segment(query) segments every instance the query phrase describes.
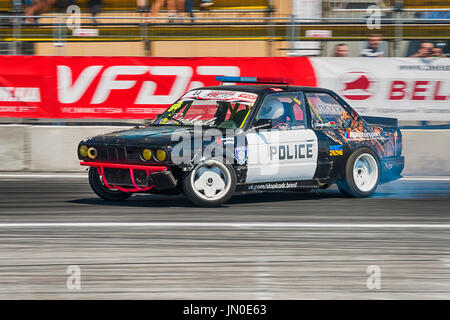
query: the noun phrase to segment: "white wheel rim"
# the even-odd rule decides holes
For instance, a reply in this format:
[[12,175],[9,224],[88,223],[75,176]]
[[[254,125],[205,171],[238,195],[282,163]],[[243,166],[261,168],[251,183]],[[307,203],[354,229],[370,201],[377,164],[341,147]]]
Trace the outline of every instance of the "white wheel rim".
[[363,192],[367,192],[371,190],[376,186],[378,178],[378,167],[376,159],[370,154],[364,153],[359,156],[356,160],[354,164],[353,171],[353,177],[355,184],[359,190]]
[[231,176],[226,166],[221,162],[214,160],[210,160],[196,167],[191,175],[191,186],[197,196],[208,201],[213,201],[221,199],[229,190],[231,186]]

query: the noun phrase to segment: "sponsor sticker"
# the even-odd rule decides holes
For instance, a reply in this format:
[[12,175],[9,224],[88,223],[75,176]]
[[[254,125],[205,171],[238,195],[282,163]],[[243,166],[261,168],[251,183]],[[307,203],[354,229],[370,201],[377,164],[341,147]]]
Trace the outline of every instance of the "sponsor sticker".
[[234,138],[230,137],[228,138],[224,138],[220,139],[222,140],[223,145],[229,145],[234,144]]
[[313,125],[317,128],[333,128],[337,127],[337,125],[335,121],[331,121],[323,123],[321,122],[317,122]]
[[220,138],[216,138],[215,141],[218,146],[220,146],[224,143],[222,143],[222,139]]
[[381,138],[381,137],[380,133],[376,132],[357,132],[353,131],[351,132],[345,132],[345,138],[348,139],[365,139],[363,138],[372,139],[377,139]]
[[279,183],[269,183],[257,184],[253,184],[248,186],[248,190],[269,190],[284,189],[288,189],[297,188],[298,186],[298,182],[283,182]]
[[241,165],[245,163],[247,159],[247,148],[243,146],[239,146],[235,148],[235,157],[238,163],[239,164]]
[[343,154],[343,146],[341,145],[330,145],[329,148],[329,155],[332,156],[342,156]]
[[184,95],[181,99],[192,99],[190,98],[209,100],[220,100],[232,102],[236,101],[245,102],[252,104],[256,101],[258,95],[256,94],[246,92],[219,90],[192,90]]

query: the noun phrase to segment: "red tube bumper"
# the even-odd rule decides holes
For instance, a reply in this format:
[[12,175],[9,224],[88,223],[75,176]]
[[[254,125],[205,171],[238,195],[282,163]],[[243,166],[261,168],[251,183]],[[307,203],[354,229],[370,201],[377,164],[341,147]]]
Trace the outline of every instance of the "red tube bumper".
[[[145,171],[148,177],[152,172],[167,171],[167,166],[152,166],[136,165],[118,164],[114,163],[94,162],[90,162],[82,161],[79,165],[85,166],[89,166],[97,168],[99,175],[101,175],[104,185],[109,189],[117,189],[123,192],[127,192],[131,193],[138,192],[144,192],[150,190],[155,186],[143,187],[139,187],[136,182],[134,176],[134,170],[140,170]],[[135,188],[125,188],[115,185],[110,185],[105,177],[104,168],[129,169],[131,181],[134,187]]]

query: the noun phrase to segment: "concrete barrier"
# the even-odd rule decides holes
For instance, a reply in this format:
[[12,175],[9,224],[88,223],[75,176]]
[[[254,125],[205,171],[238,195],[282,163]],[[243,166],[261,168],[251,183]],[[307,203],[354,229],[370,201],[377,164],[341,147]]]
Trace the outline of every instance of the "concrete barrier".
[[114,131],[127,129],[127,127],[95,126],[29,126],[27,129],[30,141],[29,146],[30,159],[31,159],[30,165],[27,169],[34,171],[79,171],[87,169],[80,166],[77,156],[77,147],[79,142],[85,138]]
[[404,175],[450,175],[450,130],[402,130],[403,136],[403,153],[405,157],[405,164]]
[[[117,126],[54,126],[10,125],[0,125],[0,171],[81,171],[86,170],[79,165],[76,153],[76,147],[83,138],[113,131],[126,129],[129,127]],[[403,150],[406,160],[404,175],[450,175],[450,130],[402,130],[403,136]]]
[[27,126],[19,125],[2,125],[0,128],[0,171],[21,171],[26,169],[27,156],[26,151],[27,150],[26,143],[25,130]]

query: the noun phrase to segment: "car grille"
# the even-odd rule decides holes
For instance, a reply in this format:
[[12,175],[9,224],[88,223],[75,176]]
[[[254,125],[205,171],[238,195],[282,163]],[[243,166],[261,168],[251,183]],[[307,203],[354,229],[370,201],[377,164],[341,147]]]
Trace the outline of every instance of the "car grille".
[[97,159],[101,161],[120,162],[140,162],[141,160],[139,154],[139,150],[129,149],[125,147],[99,147],[98,150],[98,155]]

